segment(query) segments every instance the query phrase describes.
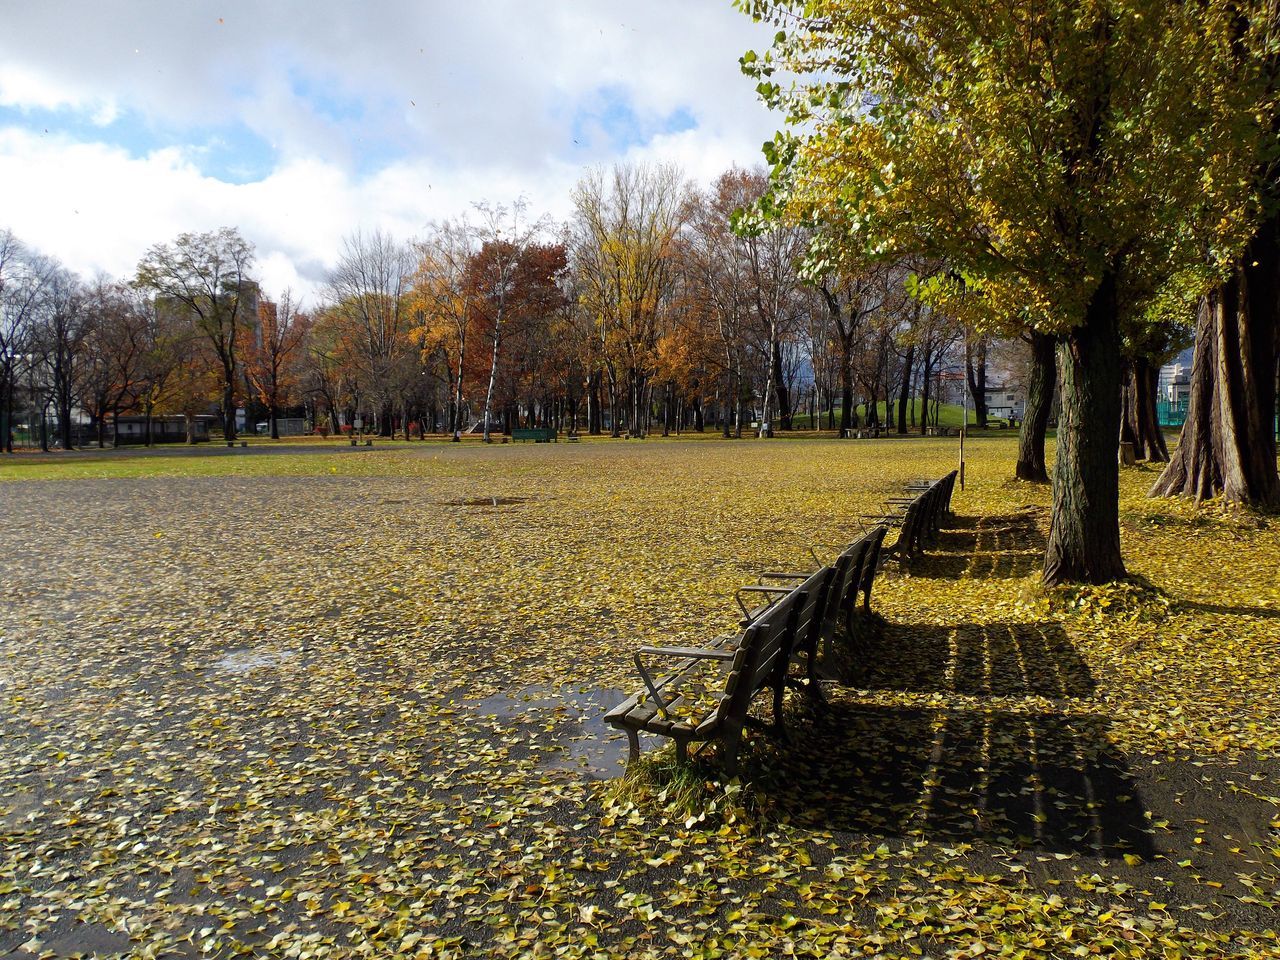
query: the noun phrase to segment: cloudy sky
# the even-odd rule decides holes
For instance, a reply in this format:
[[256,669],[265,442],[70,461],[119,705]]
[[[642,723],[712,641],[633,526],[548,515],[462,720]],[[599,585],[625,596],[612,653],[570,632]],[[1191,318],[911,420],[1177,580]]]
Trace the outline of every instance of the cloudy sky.
[[736,61],[746,49],[766,47],[771,33],[719,0],[426,0],[271,2],[133,2],[0,0],[0,226],[83,274],[130,275],[147,247],[185,232],[237,225],[258,250],[258,273],[268,291],[315,291],[346,233],[379,227],[406,239],[421,233],[429,221],[466,212],[476,200],[502,204],[524,195],[533,212],[566,218],[571,187],[585,167],[622,160],[672,160],[702,183],[732,164],[752,165],[777,123],[760,105]]

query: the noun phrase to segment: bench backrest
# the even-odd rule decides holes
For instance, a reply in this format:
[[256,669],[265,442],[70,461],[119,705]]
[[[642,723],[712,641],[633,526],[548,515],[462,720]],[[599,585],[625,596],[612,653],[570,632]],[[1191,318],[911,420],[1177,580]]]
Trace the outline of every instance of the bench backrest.
[[744,717],[755,694],[779,681],[779,672],[786,670],[799,616],[808,599],[808,592],[800,586],[768,609],[767,613],[745,630],[726,679],[725,692],[716,715],[735,718]]
[[841,557],[848,557],[843,577],[835,585],[834,602],[833,606],[846,617],[856,601],[856,596],[862,580],[864,562],[871,545],[868,537],[864,536],[848,546]]
[[875,576],[879,566],[883,542],[888,528],[882,524],[876,527],[866,536],[868,547],[864,557],[858,585],[858,589],[863,595],[865,607],[869,609],[871,594]]
[[941,508],[942,513],[946,514],[951,512],[951,502],[954,490],[954,486],[958,476],[958,470],[953,470],[946,475],[943,479],[943,490]]
[[800,606],[793,638],[793,650],[804,649],[812,655],[821,639],[821,635],[829,603],[836,571],[834,566],[823,566],[797,588],[806,592],[805,602]]
[[946,511],[950,500],[950,485],[955,474],[954,470],[932,484],[926,494],[927,499],[927,534],[931,536],[936,533],[940,528],[943,515]]
[[921,528],[924,521],[924,510],[926,493],[912,500],[908,505],[900,528],[898,538],[894,549],[899,559],[909,559],[914,558],[923,532]]
[[838,616],[839,612],[842,608],[843,596],[851,570],[851,566],[854,558],[850,548],[846,548],[837,558],[833,565],[831,578],[828,589],[828,595],[822,613],[822,621],[818,629],[824,629],[828,621]]

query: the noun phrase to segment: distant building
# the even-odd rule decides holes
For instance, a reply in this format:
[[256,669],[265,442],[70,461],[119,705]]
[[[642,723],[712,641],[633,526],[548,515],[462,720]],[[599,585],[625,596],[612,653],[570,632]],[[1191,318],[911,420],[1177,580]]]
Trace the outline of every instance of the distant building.
[[1157,419],[1162,426],[1179,426],[1184,422],[1189,404],[1190,386],[1194,347],[1189,347],[1168,363],[1162,366],[1159,372],[1157,384]]
[[985,390],[985,397],[988,417],[994,419],[1017,420],[1023,419],[1026,400],[1025,389],[1019,385],[1007,384],[988,384]]
[[[152,443],[184,443],[187,439],[187,429],[186,418],[182,416],[154,416],[150,419]],[[145,444],[147,436],[147,418],[142,416],[120,416],[116,422],[120,444]],[[216,418],[202,415],[194,418],[194,437],[197,442],[208,442],[210,425]],[[107,437],[113,436],[112,425],[109,421],[107,427]]]
[[[307,421],[303,418],[289,418],[281,417],[277,419],[277,432],[281,437],[290,436],[301,436],[307,434]],[[270,420],[257,422],[254,427],[257,435],[270,435]]]
[[1185,401],[1190,392],[1190,382],[1193,357],[1193,348],[1189,347],[1168,363],[1160,368],[1158,380],[1158,399],[1174,404]]

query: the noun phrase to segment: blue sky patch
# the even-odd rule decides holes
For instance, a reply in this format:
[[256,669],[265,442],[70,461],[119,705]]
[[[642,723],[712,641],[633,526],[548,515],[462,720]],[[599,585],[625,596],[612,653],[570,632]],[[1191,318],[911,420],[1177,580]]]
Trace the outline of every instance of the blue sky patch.
[[67,108],[53,109],[0,107],[0,125],[17,127],[38,135],[47,134],[85,143],[99,143],[124,150],[132,157],[139,158],[160,149],[176,147],[206,176],[237,184],[259,181],[270,174],[275,165],[276,153],[274,146],[242,123],[233,123],[200,128],[163,127],[146,121],[135,112],[122,111],[109,123],[95,122],[96,112]]
[[591,99],[579,105],[571,121],[572,136],[575,142],[575,152],[589,152],[594,148],[604,148],[610,152],[624,152],[631,147],[646,145],[657,135],[677,133],[696,128],[698,124],[690,109],[682,107],[664,116],[641,116],[636,110],[626,89],[615,86],[604,86],[597,89]]
[[289,70],[290,92],[316,116],[341,124],[359,124],[366,119],[366,108],[362,99],[342,94],[336,84],[312,75],[305,74],[297,70]]

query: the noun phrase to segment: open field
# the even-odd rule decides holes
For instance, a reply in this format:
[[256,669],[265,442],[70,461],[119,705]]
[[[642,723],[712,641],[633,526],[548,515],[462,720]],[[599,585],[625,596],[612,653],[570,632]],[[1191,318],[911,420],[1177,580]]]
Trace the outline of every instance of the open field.
[[637,685],[629,653],[641,643],[694,644],[735,624],[732,592],[762,569],[807,563],[809,544],[843,541],[907,478],[938,476],[954,465],[956,440],[407,445],[298,454],[117,456],[0,462],[0,581],[0,955],[269,956],[1024,956],[1280,956],[1280,522],[1143,498],[1154,472],[1125,471],[1122,511],[1128,565],[1153,588],[1115,587],[1046,597],[1035,587],[1048,491],[1009,482],[1015,437],[974,438],[955,525],[910,576],[891,568],[874,601],[885,621],[868,632],[863,668],[823,714],[794,702],[791,745],[752,740],[742,786],[705,783],[697,814],[639,786],[617,789],[623,744],[605,733],[599,713]]

